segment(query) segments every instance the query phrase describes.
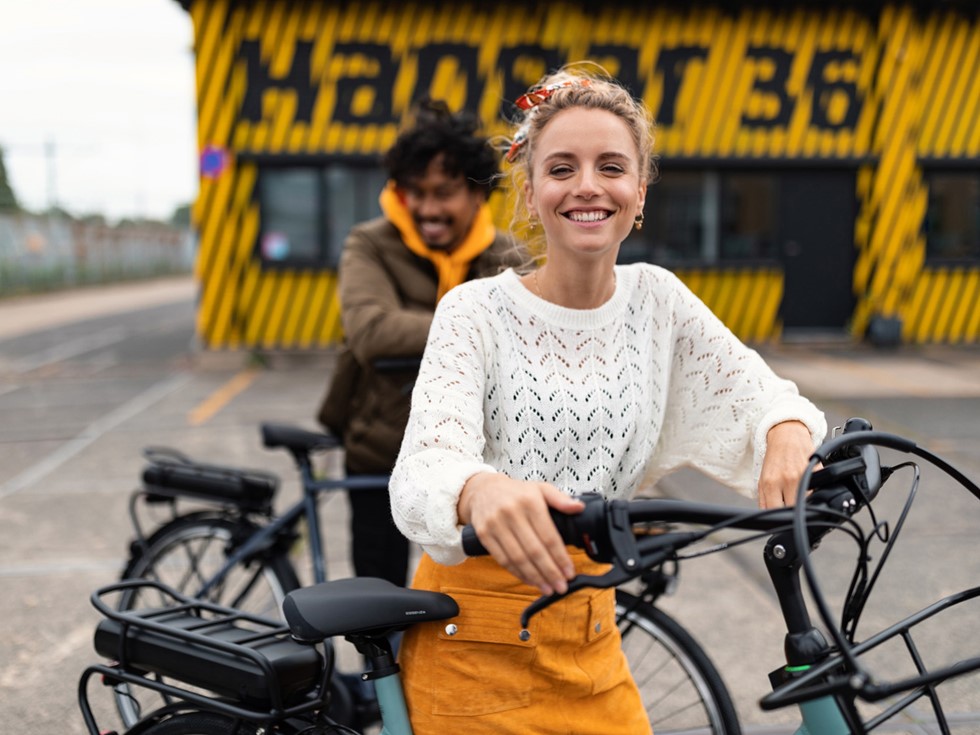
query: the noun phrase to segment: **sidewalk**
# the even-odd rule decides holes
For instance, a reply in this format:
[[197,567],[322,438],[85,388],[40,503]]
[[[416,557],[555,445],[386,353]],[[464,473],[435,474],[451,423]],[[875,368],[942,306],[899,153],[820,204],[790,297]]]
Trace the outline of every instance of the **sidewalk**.
[[802,393],[812,398],[871,398],[894,397],[925,398],[980,397],[980,346],[906,346],[895,349],[878,349],[868,345],[855,343],[851,345],[779,345],[760,348],[760,352],[777,374],[796,382]]
[[[980,345],[958,346],[906,346],[891,350],[877,349],[865,344],[804,344],[764,345],[757,349],[779,375],[796,382],[801,392],[811,398],[944,397],[980,397]],[[191,275],[87,288],[0,300],[0,341],[36,330],[93,318],[116,312],[197,298],[197,285]]]
[[197,285],[191,275],[179,276],[106,285],[98,285],[43,294],[12,297],[0,300],[0,340],[8,339],[38,330],[99,317],[129,309],[142,308],[196,298]]

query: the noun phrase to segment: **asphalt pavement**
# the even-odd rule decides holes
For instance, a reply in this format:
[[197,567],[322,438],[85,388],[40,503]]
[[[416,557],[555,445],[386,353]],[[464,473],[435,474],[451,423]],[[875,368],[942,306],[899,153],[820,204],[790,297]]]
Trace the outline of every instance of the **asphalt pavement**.
[[[332,365],[332,353],[283,353],[203,352],[193,337],[195,286],[189,277],[0,300],[0,576],[5,590],[0,599],[0,715],[12,730],[83,733],[74,698],[78,673],[92,659],[91,634],[96,617],[86,601],[91,590],[114,579],[121,568],[130,531],[125,499],[138,482],[143,446],[164,444],[213,462],[271,470],[283,478],[282,503],[294,499],[298,487],[288,457],[261,448],[256,425],[265,419],[316,427],[313,417]],[[900,434],[944,455],[969,476],[980,478],[980,348],[974,347],[907,347],[886,351],[850,342],[812,342],[757,347],[779,374],[791,379],[826,412],[832,426],[855,414],[869,418],[878,429]],[[766,691],[766,674],[779,663],[782,644],[778,611],[754,543],[684,564],[679,591],[662,605],[692,630],[714,659],[734,695],[747,733],[791,732],[792,712],[761,713],[755,703]],[[869,624],[980,578],[980,519],[973,498],[938,480],[935,472],[925,468],[917,509],[922,511],[904,532],[909,543],[897,551],[881,581],[884,610],[869,610]],[[339,496],[321,505],[332,577],[348,576],[345,500]],[[647,491],[669,496],[738,503],[743,501],[698,473],[683,471]],[[975,677],[955,701],[958,733],[980,733],[980,683]],[[980,639],[975,607],[964,627],[940,631],[936,649],[967,650]],[[842,567],[853,568],[853,558],[830,544],[821,554]],[[888,732],[929,733],[912,721],[901,721]]]

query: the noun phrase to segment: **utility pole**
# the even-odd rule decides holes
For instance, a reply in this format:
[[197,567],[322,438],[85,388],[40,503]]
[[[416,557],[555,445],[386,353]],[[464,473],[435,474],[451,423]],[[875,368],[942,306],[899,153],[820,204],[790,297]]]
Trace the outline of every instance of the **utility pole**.
[[54,211],[58,204],[57,185],[57,158],[56,143],[53,136],[49,136],[45,142],[44,153],[46,160],[48,204],[48,211]]
[[16,143],[3,146],[5,151],[34,156],[40,155],[44,160],[47,207],[48,211],[52,211],[60,206],[58,188],[59,155],[90,155],[95,147],[91,145],[84,145],[74,146],[69,143],[67,152],[64,145],[59,145],[54,135],[49,133],[41,145],[25,143]]

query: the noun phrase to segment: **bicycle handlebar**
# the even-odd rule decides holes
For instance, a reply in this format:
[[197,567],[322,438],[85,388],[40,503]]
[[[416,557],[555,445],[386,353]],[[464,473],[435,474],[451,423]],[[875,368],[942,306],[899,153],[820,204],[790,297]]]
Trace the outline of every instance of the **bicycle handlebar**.
[[[586,493],[578,496],[586,505],[579,514],[568,515],[552,510],[551,515],[564,543],[584,549],[592,560],[613,565],[604,575],[578,575],[570,581],[566,592],[539,598],[522,613],[522,624],[527,625],[530,617],[559,599],[585,587],[607,588],[617,586],[674,557],[682,549],[723,528],[729,528],[770,533],[792,529],[801,509],[787,508],[765,510],[747,509],[725,505],[661,499],[607,500],[597,493]],[[862,419],[852,419],[845,426],[843,435],[825,444],[814,454],[803,478],[800,497],[804,498],[803,517],[809,548],[813,548],[825,534],[851,516],[858,508],[871,502],[881,486],[882,474],[878,453],[873,446],[855,441],[854,436],[870,434],[870,424]],[[661,521],[701,525],[704,529],[636,535],[632,526],[649,521]],[[488,554],[471,525],[462,530],[463,551],[471,557]],[[825,463],[824,469],[813,471],[818,462]]]
[[[596,492],[576,496],[586,504],[581,514],[568,515],[552,509],[550,513],[564,542],[585,550],[589,557],[598,562],[619,564],[628,570],[640,570],[656,564],[668,555],[723,527],[764,532],[774,532],[792,525],[795,511],[790,507],[763,511],[732,506],[667,499],[605,500]],[[806,518],[812,536],[822,536],[829,521],[838,522],[855,511],[860,503],[870,501],[881,484],[872,479],[881,472],[875,456],[872,471],[868,471],[871,456],[865,452],[861,456],[842,459],[812,474],[810,485],[813,492],[807,499]],[[710,527],[702,531],[670,532],[638,537],[633,532],[633,525],[651,521],[697,524]],[[472,526],[464,526],[462,533],[463,550],[469,557],[488,554]],[[866,491],[860,499],[855,497],[853,478],[869,478],[873,481],[859,480],[858,487]]]
[[[667,547],[678,549],[700,539],[717,528],[724,527],[767,532],[790,526],[793,521],[793,508],[786,508],[763,511],[732,506],[667,499],[606,500],[597,493],[585,493],[574,497],[586,503],[581,514],[568,515],[554,509],[549,512],[565,543],[585,550],[592,560],[609,563],[624,559],[616,552],[623,549],[621,536],[633,536],[632,525],[653,521],[699,524],[713,527],[706,532],[669,533],[657,534],[649,544],[638,544],[645,549]],[[838,518],[855,506],[852,490],[834,484],[865,469],[864,458],[853,458],[830,470],[822,470],[813,474],[814,494],[808,498],[808,517],[811,522],[825,524],[829,517]],[[462,531],[462,547],[467,556],[481,556],[489,553],[480,541],[473,526],[466,525]]]
[[[563,597],[585,587],[615,587],[670,559],[678,559],[680,550],[723,528],[771,533],[765,559],[788,624],[787,643],[795,636],[808,646],[810,625],[798,578],[801,571],[807,580],[814,602],[835,641],[835,647],[822,647],[809,672],[783,683],[761,701],[766,710],[836,694],[873,701],[892,694],[922,687],[980,669],[980,656],[888,684],[872,681],[856,656],[945,609],[980,596],[980,587],[969,589],[938,602],[860,645],[853,642],[853,630],[879,570],[896,538],[905,513],[893,533],[886,533],[885,548],[875,576],[851,589],[839,630],[834,624],[812,568],[809,553],[829,531],[847,522],[859,509],[870,506],[887,478],[902,465],[882,467],[876,446],[888,448],[927,460],[980,500],[980,487],[943,459],[901,436],[874,431],[864,419],[849,419],[842,434],[827,441],[814,452],[799,482],[796,507],[765,510],[666,499],[606,500],[596,493],[580,495],[586,506],[579,514],[567,515],[550,511],[564,543],[584,549],[591,559],[612,565],[609,571],[599,576],[578,575],[569,582],[567,592],[538,598],[520,616],[525,628],[533,615]],[[650,521],[697,524],[703,529],[644,533],[633,526]],[[472,527],[463,528],[463,549],[469,556],[487,553]],[[881,528],[872,511],[873,535],[880,536]],[[916,480],[904,510],[911,504]]]

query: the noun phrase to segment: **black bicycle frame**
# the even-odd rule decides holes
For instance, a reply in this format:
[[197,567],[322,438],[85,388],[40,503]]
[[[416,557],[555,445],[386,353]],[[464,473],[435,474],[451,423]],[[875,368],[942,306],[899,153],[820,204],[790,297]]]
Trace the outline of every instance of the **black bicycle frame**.
[[301,475],[304,492],[303,499],[292,506],[283,514],[274,518],[270,523],[261,527],[242,544],[230,553],[221,569],[202,586],[195,596],[202,599],[213,587],[222,582],[231,569],[240,564],[246,559],[264,549],[285,529],[294,527],[301,517],[305,517],[308,525],[315,584],[326,581],[326,573],[317,507],[319,493],[345,489],[349,490],[374,489],[387,486],[389,476],[374,475],[352,476],[341,479],[315,480],[309,468],[301,465]]

